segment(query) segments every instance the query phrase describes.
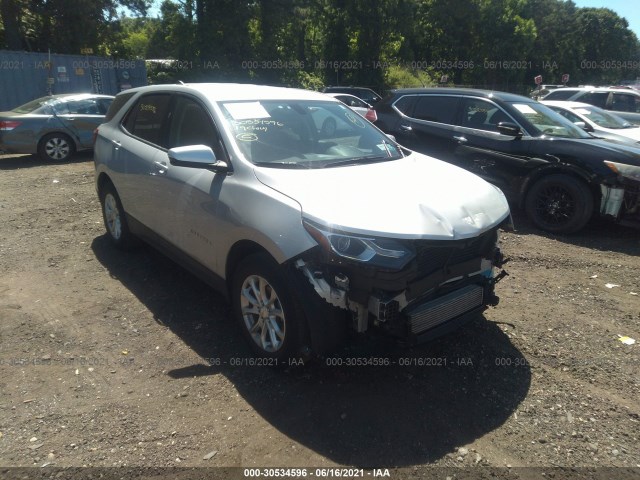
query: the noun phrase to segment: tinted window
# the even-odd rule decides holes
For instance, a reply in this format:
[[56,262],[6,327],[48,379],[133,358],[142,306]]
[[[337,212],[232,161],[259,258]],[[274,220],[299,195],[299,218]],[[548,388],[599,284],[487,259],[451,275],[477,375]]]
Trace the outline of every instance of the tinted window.
[[546,100],[566,100],[570,98],[572,96],[576,94],[576,91],[565,90],[563,89],[560,89],[552,91],[551,92],[543,98]]
[[428,95],[419,97],[412,116],[418,119],[448,124],[453,124],[458,104],[460,100],[458,97]]
[[576,100],[579,101],[591,104],[597,106],[601,108],[611,108],[607,107],[607,103],[611,104],[611,99],[608,99],[610,92],[589,92],[582,96]]
[[110,121],[118,112],[129,100],[134,94],[133,92],[128,93],[117,95],[115,99],[111,102],[105,117],[105,121]]
[[394,103],[394,107],[401,112],[406,115],[410,116],[412,111],[413,106],[417,97],[413,96],[403,96],[398,100]]
[[612,97],[611,110],[627,112],[636,112],[640,111],[638,107],[638,100],[636,96],[629,94],[613,93]]
[[123,125],[126,130],[132,134],[159,146],[166,146],[166,138],[162,138],[162,129],[164,121],[167,117],[169,103],[171,96],[168,94],[152,94],[141,97],[128,114]]
[[178,96],[172,112],[169,130],[169,139],[168,148],[193,145],[205,145],[210,147],[216,154],[217,159],[221,157],[221,150],[217,131],[210,117],[204,108],[194,100],[183,96]]

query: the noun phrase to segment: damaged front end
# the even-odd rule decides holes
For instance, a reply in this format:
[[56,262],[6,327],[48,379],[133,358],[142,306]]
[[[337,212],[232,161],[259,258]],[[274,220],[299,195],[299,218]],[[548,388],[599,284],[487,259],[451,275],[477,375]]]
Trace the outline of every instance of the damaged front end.
[[499,271],[505,262],[498,246],[498,225],[475,237],[456,240],[421,240],[380,238],[329,230],[311,222],[305,222],[305,228],[320,245],[296,260],[295,266],[322,299],[333,306],[348,312],[353,320],[352,327],[358,332],[364,332],[372,327],[376,327],[398,338],[413,343],[433,338],[459,326],[482,312],[490,305],[497,305],[499,300],[494,291],[495,283],[508,274],[503,270]]
[[600,213],[605,216],[610,216],[615,218],[617,222],[623,225],[635,227],[640,227],[640,167],[632,165],[623,164],[609,161],[604,161],[605,165],[618,175],[613,181],[605,182],[600,185],[601,194]]

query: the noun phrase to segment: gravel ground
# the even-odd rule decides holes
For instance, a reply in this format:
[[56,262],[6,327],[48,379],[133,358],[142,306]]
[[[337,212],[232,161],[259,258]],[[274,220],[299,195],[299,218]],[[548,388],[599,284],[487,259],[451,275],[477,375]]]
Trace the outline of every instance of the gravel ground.
[[[185,467],[301,468],[354,467],[388,469],[392,478],[419,477],[436,470],[442,478],[475,478],[491,472],[536,472],[543,468],[566,467],[564,471],[640,475],[640,344],[624,344],[624,337],[640,340],[640,237],[638,231],[604,223],[595,223],[576,236],[554,236],[535,231],[518,211],[513,213],[518,231],[501,235],[509,274],[496,288],[502,303],[462,330],[417,348],[404,349],[383,338],[358,339],[332,359],[344,365],[277,369],[247,365],[250,354],[230,316],[229,305],[202,282],[148,247],[127,254],[113,249],[106,239],[94,187],[91,155],[84,155],[67,164],[46,164],[31,156],[0,156],[0,467],[181,467],[173,477]],[[374,357],[390,364],[385,366],[344,366],[350,359]],[[453,476],[442,473],[455,467]],[[5,468],[4,475],[19,471]]]

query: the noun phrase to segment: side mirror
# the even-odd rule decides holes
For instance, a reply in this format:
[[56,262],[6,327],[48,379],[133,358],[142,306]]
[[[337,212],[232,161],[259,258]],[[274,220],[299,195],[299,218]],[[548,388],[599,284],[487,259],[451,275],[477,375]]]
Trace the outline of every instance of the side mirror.
[[498,130],[501,134],[509,136],[513,136],[518,138],[522,137],[523,133],[520,127],[514,123],[508,122],[498,122]]
[[168,151],[169,160],[172,165],[193,168],[204,168],[209,169],[215,172],[219,172],[224,173],[230,171],[226,162],[217,160],[213,151],[210,147],[203,145],[190,145],[192,146],[175,147]]

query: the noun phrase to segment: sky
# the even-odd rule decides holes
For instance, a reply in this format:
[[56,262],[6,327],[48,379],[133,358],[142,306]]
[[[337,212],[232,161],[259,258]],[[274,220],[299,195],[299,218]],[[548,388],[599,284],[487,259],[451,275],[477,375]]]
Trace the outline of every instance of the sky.
[[640,6],[636,0],[573,0],[577,7],[602,8],[608,8],[616,13],[621,17],[625,17],[629,24],[629,27],[636,35],[640,40]]

